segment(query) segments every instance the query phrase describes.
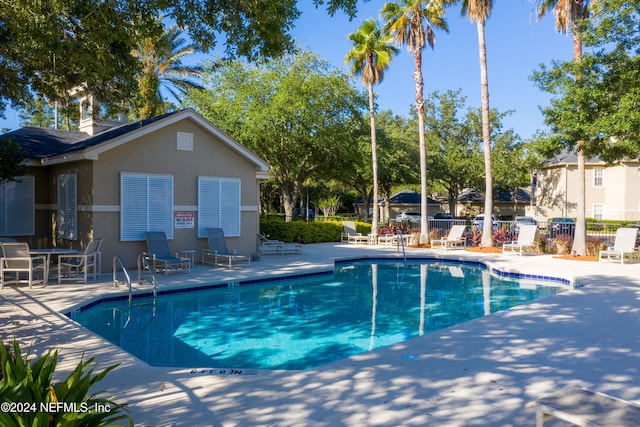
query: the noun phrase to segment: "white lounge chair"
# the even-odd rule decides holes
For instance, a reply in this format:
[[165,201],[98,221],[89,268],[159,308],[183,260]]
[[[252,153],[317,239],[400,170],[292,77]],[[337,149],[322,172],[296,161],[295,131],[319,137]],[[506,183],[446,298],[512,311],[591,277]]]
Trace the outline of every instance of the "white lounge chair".
[[466,227],[465,225],[453,225],[448,234],[446,238],[440,239],[435,239],[431,241],[431,249],[440,248],[445,250],[449,248],[464,248],[466,245],[466,237],[464,237],[464,234]]
[[356,227],[354,221],[343,221],[343,225],[344,231],[341,236],[341,241],[349,243],[358,244],[360,243],[367,244],[371,241],[369,236],[365,236],[360,233],[356,232]]
[[555,419],[566,421],[560,425],[588,426],[637,426],[640,422],[640,406],[636,405],[631,402],[599,392],[595,392],[582,388],[569,387],[548,395],[540,397],[533,401],[526,404],[525,408],[536,408],[536,427],[543,427],[546,420]]
[[[4,242],[0,244],[2,248],[2,258],[0,258],[0,289],[6,284],[14,284],[27,283],[30,289],[35,282],[36,284],[35,273],[42,272],[42,282],[46,287],[47,281],[48,267],[46,263],[46,256],[31,256],[28,244],[20,242]],[[15,273],[14,280],[6,280],[6,273]],[[27,279],[20,279],[20,273],[27,273]]]
[[251,254],[243,254],[228,250],[224,233],[223,228],[206,228],[209,246],[209,249],[203,249],[202,255],[203,259],[203,264],[210,264],[216,267],[221,266],[232,268],[234,264],[243,263],[250,264],[251,258]]
[[638,232],[638,228],[619,228],[616,233],[615,241],[613,246],[599,252],[599,261],[604,261],[619,262],[624,265],[625,260],[636,261],[640,260],[640,254],[636,245]]
[[506,243],[503,244],[503,254],[508,253],[514,254],[517,253],[521,256],[524,253],[528,251],[532,253],[538,253],[538,242],[535,240],[538,228],[537,225],[531,224],[524,224],[520,226],[517,240]]
[[83,274],[83,283],[87,283],[88,279],[89,270],[92,270],[93,281],[99,276],[101,267],[101,256],[100,249],[104,238],[93,238],[87,245],[83,253],[63,255],[58,255],[58,283],[60,284],[63,278],[71,278],[72,274],[79,275],[82,270]]
[[279,254],[292,253],[301,253],[302,249],[302,245],[298,243],[292,242],[282,242],[284,241],[270,239],[263,235],[257,232],[257,235],[260,247],[260,253],[264,255],[271,253]]

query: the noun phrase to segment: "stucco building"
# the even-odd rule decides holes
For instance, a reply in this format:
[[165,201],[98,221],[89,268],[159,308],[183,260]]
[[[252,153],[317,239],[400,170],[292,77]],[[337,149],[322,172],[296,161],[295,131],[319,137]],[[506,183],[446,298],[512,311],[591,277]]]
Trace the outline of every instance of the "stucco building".
[[[586,210],[585,214],[587,218],[614,220],[640,220],[640,162],[636,160],[626,160],[614,165],[610,165],[598,158],[586,159],[585,170],[585,204]],[[575,153],[564,152],[549,161],[537,172],[532,194],[534,203],[527,209],[527,215],[531,215],[540,220],[552,217],[577,217],[578,182],[577,157]]]
[[135,266],[139,253],[146,251],[145,231],[165,231],[172,250],[195,249],[197,254],[207,246],[205,228],[210,227],[223,227],[229,248],[251,253],[256,252],[256,235],[259,225],[259,182],[269,177],[269,167],[267,163],[190,108],[134,123],[100,121],[87,115],[83,116],[82,131],[67,131],[29,127],[0,135],[0,142],[10,139],[19,144],[27,161],[26,174],[11,182],[0,184],[0,236],[9,236],[28,243],[34,248],[59,247],[82,249],[93,236],[106,238],[102,246],[103,271],[110,271],[113,256],[119,254],[129,267]]

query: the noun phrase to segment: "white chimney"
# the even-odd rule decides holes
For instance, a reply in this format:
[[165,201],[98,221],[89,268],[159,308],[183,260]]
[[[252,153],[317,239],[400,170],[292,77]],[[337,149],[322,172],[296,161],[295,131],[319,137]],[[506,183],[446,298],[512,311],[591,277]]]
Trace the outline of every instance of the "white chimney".
[[128,123],[128,118],[126,114],[121,112],[114,115],[109,115],[106,106],[102,105],[92,94],[87,93],[85,87],[74,89],[71,94],[79,96],[80,114],[79,130],[90,135],[95,135],[108,129]]

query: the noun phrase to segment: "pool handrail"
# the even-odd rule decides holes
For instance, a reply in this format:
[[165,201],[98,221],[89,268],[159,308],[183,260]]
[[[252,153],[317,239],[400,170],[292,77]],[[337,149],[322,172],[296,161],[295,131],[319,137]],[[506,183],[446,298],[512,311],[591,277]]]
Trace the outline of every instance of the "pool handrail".
[[[152,283],[153,287],[153,291],[154,299],[157,295],[157,280],[153,265],[150,261],[150,254],[142,253],[138,258],[138,264],[137,262],[138,270],[138,284],[142,284],[144,281],[148,281]],[[142,279],[142,272],[145,268],[148,270],[151,276],[151,279]],[[131,284],[129,287],[129,300],[131,300]]]

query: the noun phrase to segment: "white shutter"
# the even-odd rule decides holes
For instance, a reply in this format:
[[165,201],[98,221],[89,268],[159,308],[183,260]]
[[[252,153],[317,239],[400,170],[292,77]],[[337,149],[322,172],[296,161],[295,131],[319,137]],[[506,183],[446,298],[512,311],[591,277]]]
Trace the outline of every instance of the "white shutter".
[[0,185],[0,235],[9,236],[31,236],[35,234],[35,178],[32,176],[16,177],[16,181],[6,182]]
[[206,228],[211,227],[219,227],[219,211],[218,207],[220,194],[218,180],[213,178],[199,177],[198,180],[198,237],[203,238],[207,237]]
[[164,231],[169,239],[173,238],[173,177],[164,175],[149,175],[121,173],[121,233],[120,240],[125,241],[132,241],[145,240],[145,231]]
[[220,227],[224,229],[225,236],[240,236],[240,180],[236,179],[222,179],[220,182]]
[[164,231],[168,239],[173,239],[173,176],[148,176],[148,231]]
[[206,228],[211,227],[218,227],[223,228],[225,235],[229,237],[240,236],[240,179],[231,178],[198,177],[198,237],[202,238],[206,237]]
[[77,176],[74,172],[67,174],[58,175],[58,181],[57,185],[58,193],[57,233],[60,238],[71,240],[77,240]]

